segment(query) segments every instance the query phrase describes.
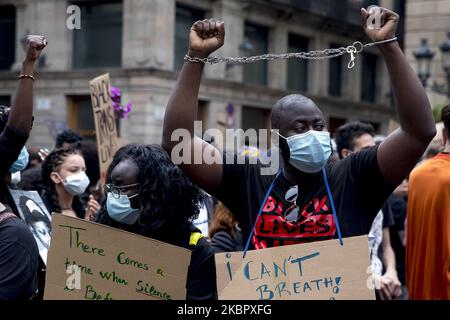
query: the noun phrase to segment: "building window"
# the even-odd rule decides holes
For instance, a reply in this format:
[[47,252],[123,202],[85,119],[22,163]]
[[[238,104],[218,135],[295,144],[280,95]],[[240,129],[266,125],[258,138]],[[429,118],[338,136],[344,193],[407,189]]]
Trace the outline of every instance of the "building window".
[[361,100],[364,101],[374,103],[376,99],[376,76],[377,60],[377,56],[373,54],[364,53],[362,59],[362,69],[361,96]]
[[[342,56],[338,56],[340,57],[336,57],[329,60],[329,83],[328,92],[330,96],[341,96],[342,94],[342,65],[343,63]],[[337,48],[341,47],[340,45],[336,44],[330,44],[331,48]]]
[[122,1],[92,1],[86,2],[74,2],[81,8],[81,29],[73,29],[73,66],[75,69],[86,68],[111,67],[120,67],[122,56],[122,24],[123,6]]
[[337,129],[341,126],[347,123],[347,119],[338,117],[331,117],[330,116],[329,121],[328,129],[332,136],[333,136]]
[[94,140],[96,139],[95,124],[90,96],[72,96],[67,98],[69,102],[68,117],[68,122],[69,128],[77,132],[85,138]]
[[189,44],[189,32],[191,27],[193,23],[199,20],[203,20],[205,17],[205,11],[195,9],[181,5],[177,4],[176,7],[175,39],[174,69],[177,71],[181,70],[181,68],[184,62],[184,57],[187,53]]
[[11,97],[9,96],[0,96],[0,105],[1,105],[9,107],[11,106]]
[[372,5],[379,6],[379,0],[364,0],[363,3],[363,7],[366,8],[367,8]]
[[[259,55],[268,53],[268,28],[261,26],[249,23],[245,23],[244,35],[245,39],[248,43],[250,48],[248,53],[253,56],[255,55]],[[267,61],[261,61],[253,63],[244,64],[243,71],[244,72],[243,76],[244,82],[254,84],[267,85]]]
[[[243,141],[245,145],[258,147],[260,142],[259,139],[259,129],[269,130],[270,126],[270,110],[245,106],[243,106],[242,111],[242,129],[245,131],[249,129],[253,129],[256,130],[256,140],[249,137],[245,137],[245,141]],[[270,139],[269,134],[267,134],[267,141],[265,141],[267,147],[269,147],[269,143]]]
[[[288,78],[287,85],[289,89],[301,91],[307,91],[308,73],[308,64],[307,60],[303,59],[288,59],[288,70],[287,74]],[[289,52],[304,52],[308,51],[308,44],[309,40],[305,37],[293,34],[289,34],[288,39]]]
[[0,6],[0,32],[1,36],[0,55],[0,70],[9,70],[14,62],[15,60],[15,51],[16,43],[15,45],[16,29],[16,10],[14,6],[10,5],[6,5],[4,6]]

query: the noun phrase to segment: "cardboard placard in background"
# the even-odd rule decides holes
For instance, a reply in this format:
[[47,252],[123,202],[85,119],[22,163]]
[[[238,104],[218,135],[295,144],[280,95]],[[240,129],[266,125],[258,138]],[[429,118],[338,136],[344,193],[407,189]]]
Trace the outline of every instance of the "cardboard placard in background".
[[[131,299],[136,300],[154,299],[163,300],[182,300],[186,298],[186,284],[188,267],[190,263],[191,254],[189,250],[137,235],[91,222],[54,213],[52,226],[53,230],[52,243],[49,251],[44,299],[49,300],[107,300],[114,299],[127,300]],[[70,265],[74,265],[79,267],[78,273],[74,271]]]
[[215,254],[217,278],[218,298],[224,300],[307,300],[352,299],[371,300],[375,299],[374,290],[367,285],[371,278],[371,274],[367,273],[370,262],[367,236],[346,238],[342,247],[337,239],[304,244],[284,246],[259,250],[248,251],[244,259],[242,252],[223,253]]
[[45,265],[47,262],[47,256],[50,245],[51,237],[51,221],[52,219],[46,207],[37,191],[27,191],[16,189],[11,189],[10,187],[9,191],[13,199],[15,206],[15,212],[17,212],[22,220],[27,224],[29,229],[32,233],[36,241],[40,255]]
[[93,112],[95,124],[96,138],[97,142],[100,167],[100,177],[102,182],[105,182],[106,172],[115,154],[119,147],[115,115],[110,94],[110,81],[109,74],[105,74],[90,81],[90,89]]

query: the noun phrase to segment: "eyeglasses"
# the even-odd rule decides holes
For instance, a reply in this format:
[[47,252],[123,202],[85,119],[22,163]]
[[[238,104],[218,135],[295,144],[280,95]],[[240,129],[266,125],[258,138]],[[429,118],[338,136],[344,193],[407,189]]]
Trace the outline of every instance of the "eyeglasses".
[[[131,189],[135,188],[140,185],[138,184],[140,183],[135,183],[137,184],[133,184],[121,186],[116,186],[112,184],[105,184],[105,192],[107,193],[111,193],[114,198],[119,199],[121,195],[127,195],[127,192]],[[128,197],[131,198],[137,195],[138,194],[131,196]]]

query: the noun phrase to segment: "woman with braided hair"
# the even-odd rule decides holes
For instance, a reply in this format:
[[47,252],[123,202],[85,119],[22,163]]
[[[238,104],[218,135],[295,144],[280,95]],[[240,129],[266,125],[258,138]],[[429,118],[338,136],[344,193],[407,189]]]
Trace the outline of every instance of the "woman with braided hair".
[[90,182],[85,172],[86,168],[85,161],[80,151],[74,148],[70,147],[53,150],[47,157],[42,165],[41,181],[42,185],[41,196],[49,212],[59,212],[69,216],[90,220],[96,214],[100,207],[97,201],[90,195],[86,208],[82,202],[80,196],[84,193]]

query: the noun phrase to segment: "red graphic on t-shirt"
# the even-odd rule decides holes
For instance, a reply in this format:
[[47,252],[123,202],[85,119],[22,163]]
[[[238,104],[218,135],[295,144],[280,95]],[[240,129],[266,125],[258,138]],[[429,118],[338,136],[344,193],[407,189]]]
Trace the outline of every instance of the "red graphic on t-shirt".
[[[316,197],[301,209],[295,204],[278,200],[273,196],[269,196],[264,206],[260,217],[256,224],[252,241],[255,249],[259,249],[284,245],[295,244],[330,239],[334,238],[336,228],[332,212],[327,204],[328,196]],[[289,221],[285,218],[295,210],[298,210],[297,221]]]

